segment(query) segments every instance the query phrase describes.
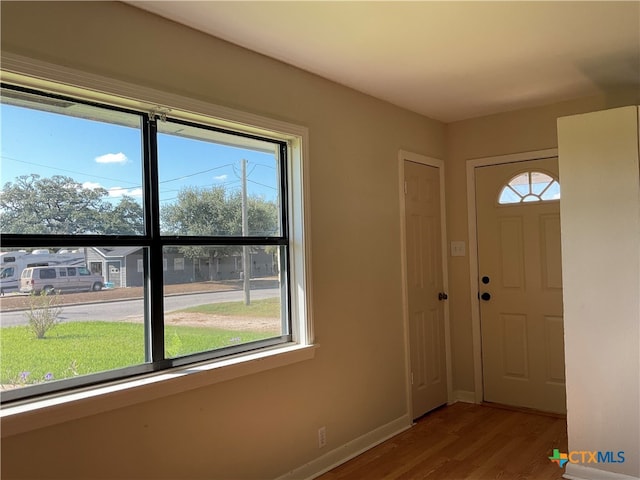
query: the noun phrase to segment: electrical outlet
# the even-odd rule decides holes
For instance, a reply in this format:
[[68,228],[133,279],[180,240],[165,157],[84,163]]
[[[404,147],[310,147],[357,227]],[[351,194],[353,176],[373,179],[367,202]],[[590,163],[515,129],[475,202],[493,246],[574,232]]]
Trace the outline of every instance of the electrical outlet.
[[326,446],[326,427],[323,426],[318,429],[318,448],[322,448]]

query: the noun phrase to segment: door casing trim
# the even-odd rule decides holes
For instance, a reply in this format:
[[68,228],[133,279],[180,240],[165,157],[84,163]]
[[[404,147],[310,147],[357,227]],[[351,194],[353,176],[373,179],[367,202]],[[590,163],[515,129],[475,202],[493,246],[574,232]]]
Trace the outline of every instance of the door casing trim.
[[552,148],[543,150],[529,151],[520,153],[472,159],[466,161],[468,226],[469,238],[469,257],[470,275],[469,273],[471,310],[473,358],[475,402],[480,404],[483,400],[483,378],[481,348],[480,303],[478,297],[478,274],[477,221],[475,177],[475,169],[481,167],[558,157],[558,148]]
[[[408,306],[407,265],[406,236],[404,177],[405,173],[404,162],[409,161],[437,168],[439,173],[440,203],[443,288],[448,292],[448,275],[446,222],[445,171],[444,161],[439,159],[403,150],[398,153],[399,172],[400,228],[401,272],[402,301],[405,350],[406,389],[407,408],[410,418],[414,419],[412,399],[411,380],[410,333]],[[448,302],[444,301],[444,321],[446,374],[447,382],[447,404],[454,403],[452,384],[451,340],[450,331],[449,308]]]

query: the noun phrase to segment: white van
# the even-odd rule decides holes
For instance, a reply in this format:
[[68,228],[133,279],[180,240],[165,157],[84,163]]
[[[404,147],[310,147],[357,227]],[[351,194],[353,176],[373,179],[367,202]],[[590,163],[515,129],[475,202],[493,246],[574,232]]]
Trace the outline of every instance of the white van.
[[19,290],[20,286],[20,279],[23,269],[29,267],[61,265],[70,266],[85,266],[85,256],[81,251],[77,250],[70,251],[65,249],[60,250],[56,253],[50,253],[48,249],[37,249],[32,252],[20,251],[13,251],[0,253],[0,294],[6,293]]
[[43,291],[47,294],[58,292],[60,293],[74,291],[98,291],[102,289],[104,284],[104,280],[102,276],[90,272],[86,267],[64,265],[66,266],[42,266],[25,268],[22,272],[20,280],[20,292],[25,293],[39,293]]

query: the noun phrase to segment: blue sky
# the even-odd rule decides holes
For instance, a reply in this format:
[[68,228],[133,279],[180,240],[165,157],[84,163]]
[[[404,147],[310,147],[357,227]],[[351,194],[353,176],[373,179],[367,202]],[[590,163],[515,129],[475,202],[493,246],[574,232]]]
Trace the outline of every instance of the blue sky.
[[[35,173],[43,177],[58,175],[70,176],[87,188],[103,187],[109,191],[109,199],[115,202],[125,193],[141,202],[142,168],[141,129],[2,104],[0,108],[1,146],[0,180],[2,185],[21,175]],[[174,202],[180,189],[188,186],[209,187],[222,184],[229,191],[241,190],[241,159],[247,159],[248,193],[274,201],[277,194],[277,165],[274,155],[254,150],[189,139],[173,135],[159,134],[158,143],[161,204]],[[127,123],[136,123],[136,116],[128,116]]]

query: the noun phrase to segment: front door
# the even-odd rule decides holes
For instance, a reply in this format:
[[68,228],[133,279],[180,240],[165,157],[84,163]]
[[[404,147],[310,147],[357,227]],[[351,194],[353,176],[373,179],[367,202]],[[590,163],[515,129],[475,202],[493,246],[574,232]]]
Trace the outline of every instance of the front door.
[[121,261],[107,261],[106,276],[105,281],[112,283],[114,288],[118,288],[121,287]]
[[478,260],[484,394],[485,401],[561,413],[566,412],[560,228],[558,169],[557,158],[552,158],[476,168],[476,187],[478,246]]
[[447,403],[447,385],[444,313],[440,191],[439,169],[405,160],[405,219],[406,231],[408,307],[410,331],[410,352],[411,364],[413,417],[416,418],[433,409]]

